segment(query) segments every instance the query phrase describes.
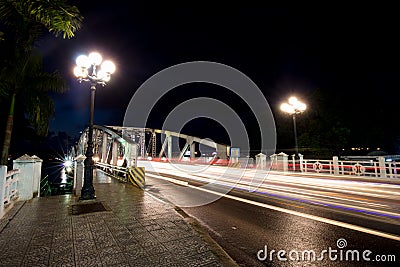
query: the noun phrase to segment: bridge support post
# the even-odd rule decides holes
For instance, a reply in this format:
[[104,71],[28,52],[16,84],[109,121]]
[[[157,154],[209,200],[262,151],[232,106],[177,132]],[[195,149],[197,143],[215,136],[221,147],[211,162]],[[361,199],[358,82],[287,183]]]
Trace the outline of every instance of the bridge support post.
[[172,159],[172,137],[173,136],[169,135],[167,137],[167,157],[168,159]]
[[191,141],[190,139],[190,149],[189,147],[190,151],[190,159],[191,161],[195,159],[195,144],[192,139]]
[[125,146],[125,158],[127,161],[127,167],[137,167],[137,151],[138,153],[137,144],[135,143],[126,143]]
[[106,163],[107,161],[107,150],[108,140],[108,136],[106,132],[103,132],[102,139],[102,152],[101,161],[102,163]]
[[117,140],[115,139],[113,140],[112,149],[112,165],[117,165],[118,157],[118,145],[119,145]]
[[216,153],[217,153],[216,157],[220,159],[225,159],[226,161],[227,157],[227,153],[228,153],[227,149],[228,149],[226,145],[216,144]]
[[167,148],[166,158],[171,159],[172,157],[172,136],[168,133],[166,132],[164,141],[162,145],[161,150],[159,154],[159,158],[163,157],[164,152],[165,154],[165,149]]

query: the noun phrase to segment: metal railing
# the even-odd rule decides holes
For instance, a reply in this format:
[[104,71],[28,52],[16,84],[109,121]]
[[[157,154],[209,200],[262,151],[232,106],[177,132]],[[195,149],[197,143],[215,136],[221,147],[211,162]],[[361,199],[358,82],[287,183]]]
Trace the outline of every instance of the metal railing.
[[9,171],[7,171],[7,166],[0,166],[0,202],[1,200],[0,207],[0,219],[4,214],[4,210],[11,204],[15,201],[18,200],[18,184],[20,171],[17,169]]
[[40,195],[38,196],[50,196],[51,194],[51,187],[48,180],[48,175],[45,176],[45,177],[41,179],[40,184]]
[[110,176],[120,181],[124,182],[128,182],[127,169],[126,167],[118,166],[105,163],[97,162],[96,162],[95,166],[106,173]]

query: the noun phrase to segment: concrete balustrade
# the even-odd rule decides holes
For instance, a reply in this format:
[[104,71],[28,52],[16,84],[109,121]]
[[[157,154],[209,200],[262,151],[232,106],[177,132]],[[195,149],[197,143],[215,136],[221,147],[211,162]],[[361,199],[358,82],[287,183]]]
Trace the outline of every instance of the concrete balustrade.
[[19,200],[28,200],[33,198],[34,187],[35,165],[35,159],[26,154],[13,161],[13,167],[14,169],[18,169],[20,170],[18,187],[19,195]]
[[17,170],[7,171],[7,166],[0,166],[0,217],[1,219],[6,212],[6,206],[12,205],[14,200],[18,199],[18,176],[20,172],[21,171]]
[[7,166],[0,166],[0,219],[5,214],[6,206],[12,205],[14,201],[23,201],[32,199],[32,198],[40,195],[40,183],[41,177],[42,159],[36,156],[30,156],[26,154],[13,161],[13,170],[9,171],[7,170]]

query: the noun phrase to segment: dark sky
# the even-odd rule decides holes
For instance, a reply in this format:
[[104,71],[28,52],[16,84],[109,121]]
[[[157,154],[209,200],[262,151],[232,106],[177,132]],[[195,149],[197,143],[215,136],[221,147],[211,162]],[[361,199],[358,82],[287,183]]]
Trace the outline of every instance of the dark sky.
[[[96,90],[95,124],[110,125],[121,125],[126,107],[135,91],[144,81],[163,69],[179,63],[198,60],[219,62],[238,69],[254,81],[262,91],[273,110],[278,111],[279,104],[293,93],[307,101],[306,97],[317,88],[332,95],[332,105],[346,115],[345,121],[359,123],[363,129],[388,126],[391,132],[399,131],[397,120],[398,115],[400,47],[398,39],[399,17],[394,6],[338,6],[289,6],[285,8],[275,8],[249,1],[239,2],[186,2],[182,4],[174,4],[170,1],[148,4],[132,2],[127,6],[125,1],[84,1],[75,2],[84,17],[83,26],[70,41],[48,36],[42,44],[47,66],[58,68],[69,82],[70,90],[67,94],[55,96],[56,116],[51,125],[51,131],[66,131],[73,135],[78,134],[87,124],[89,113],[89,84],[78,84],[72,73],[76,56],[96,50],[102,53],[104,58],[113,60],[117,66],[117,70],[106,87]],[[178,88],[172,96],[156,107],[151,127],[158,127],[170,109],[183,100],[196,96],[225,96],[223,90],[216,94],[217,88],[196,85],[190,88]]]

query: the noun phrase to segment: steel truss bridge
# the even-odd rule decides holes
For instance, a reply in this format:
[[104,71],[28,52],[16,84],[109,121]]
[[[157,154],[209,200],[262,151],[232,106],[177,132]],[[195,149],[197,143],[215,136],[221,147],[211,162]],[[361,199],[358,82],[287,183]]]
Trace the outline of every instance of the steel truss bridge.
[[[104,126],[94,125],[93,132],[94,162],[104,163],[116,166],[136,166],[136,159],[159,158],[164,158],[170,160],[182,161],[183,159],[194,160],[199,151],[204,159],[212,160],[216,158],[223,160],[228,159],[230,146],[216,143],[210,140],[165,130],[145,128],[126,127],[116,126]],[[82,134],[79,140],[76,155],[84,155],[87,148],[88,128]]]

